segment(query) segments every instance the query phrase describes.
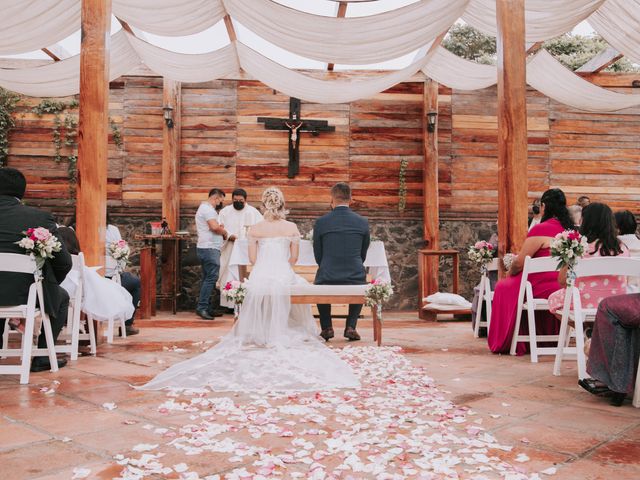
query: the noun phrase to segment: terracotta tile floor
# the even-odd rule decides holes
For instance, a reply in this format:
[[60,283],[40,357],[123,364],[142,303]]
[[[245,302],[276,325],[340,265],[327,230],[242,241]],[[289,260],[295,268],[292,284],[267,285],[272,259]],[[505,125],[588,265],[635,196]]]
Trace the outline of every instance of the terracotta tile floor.
[[[83,467],[93,472],[86,478],[109,479],[119,476],[122,467],[113,462],[114,454],[130,452],[134,444],[166,442],[141,425],[148,424],[159,427],[183,426],[189,422],[189,414],[161,415],[156,407],[166,400],[166,393],[134,391],[128,384],[145,381],[169,365],[206,349],[231,327],[230,316],[212,322],[200,321],[187,312],[174,317],[162,314],[151,321],[138,322],[142,334],[118,341],[113,345],[101,344],[97,358],[83,357],[55,374],[48,372],[32,374],[30,386],[20,386],[16,376],[0,376],[0,476],[2,480],[25,479],[68,479],[73,477],[74,468]],[[416,365],[425,367],[446,397],[458,405],[469,407],[484,419],[483,426],[503,444],[515,446],[499,458],[507,461],[524,452],[530,459],[522,468],[531,473],[556,466],[557,474],[541,478],[578,479],[640,479],[640,411],[627,404],[620,408],[611,407],[605,402],[577,388],[575,363],[568,361],[563,367],[563,377],[553,377],[551,358],[543,357],[539,364],[531,364],[528,357],[495,356],[489,353],[483,339],[474,339],[468,323],[448,322],[428,324],[407,313],[387,313],[385,319],[384,344],[401,346],[405,355]],[[188,457],[176,449],[168,455],[167,465],[188,460],[191,465],[199,465],[210,474],[234,468],[223,454],[210,455],[206,458]],[[360,327],[364,345],[372,345],[370,322],[364,320]],[[247,434],[243,441],[258,446],[266,439],[252,440]],[[106,410],[102,405],[106,402],[117,403],[117,410]],[[42,387],[56,388],[54,394],[41,391]],[[340,347],[344,341],[338,340],[332,344]]]

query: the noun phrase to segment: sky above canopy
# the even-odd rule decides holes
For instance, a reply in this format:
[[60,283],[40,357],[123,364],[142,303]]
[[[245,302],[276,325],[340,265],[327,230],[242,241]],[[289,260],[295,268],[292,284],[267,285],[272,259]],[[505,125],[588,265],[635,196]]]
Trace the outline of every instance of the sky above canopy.
[[[229,44],[229,38],[223,20],[208,29],[193,35],[178,37],[159,36],[133,29],[136,35],[157,46],[180,53],[203,53],[217,50]],[[249,30],[234,20],[234,27],[239,40],[256,51],[289,68],[318,69],[326,69],[326,63],[302,57],[272,44]],[[413,3],[418,0],[378,0],[374,2],[357,2],[348,4],[346,17],[368,16],[395,9]],[[338,2],[330,0],[301,1],[297,0],[273,0],[278,3],[310,13],[333,17],[337,14]],[[367,65],[335,65],[335,69],[361,69],[394,70],[406,67],[414,60],[418,50],[393,60]],[[80,32],[78,31],[58,43],[72,56],[80,52]],[[0,57],[9,58],[51,59],[43,52],[39,50],[18,55]],[[573,33],[588,35],[595,33],[590,25],[584,20],[574,28]],[[111,33],[114,34],[122,28],[117,19],[112,16]]]

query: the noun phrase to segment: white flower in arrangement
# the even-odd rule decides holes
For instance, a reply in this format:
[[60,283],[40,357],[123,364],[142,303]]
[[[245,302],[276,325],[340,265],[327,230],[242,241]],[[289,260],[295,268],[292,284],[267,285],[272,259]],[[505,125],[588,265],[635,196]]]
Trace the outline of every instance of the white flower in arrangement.
[[313,241],[313,229],[311,229],[304,237],[304,239],[309,241]]
[[120,272],[125,271],[124,270],[129,263],[130,252],[130,248],[128,244],[125,240],[120,240],[115,242],[110,243],[108,247],[108,251],[110,255],[117,263],[117,270]]
[[223,288],[222,292],[225,296],[227,300],[234,303],[234,317],[237,318],[239,314],[239,309],[243,302],[247,293],[246,283],[234,280],[226,283]]
[[46,260],[54,258],[54,254],[61,250],[62,246],[58,239],[47,229],[43,227],[30,228],[24,233],[26,236],[16,243],[35,259],[37,268],[40,274]]
[[374,279],[368,284],[365,291],[365,305],[376,309],[376,312],[380,321],[382,320],[382,304],[387,302],[390,299],[394,292],[391,283],[386,282],[378,279]]

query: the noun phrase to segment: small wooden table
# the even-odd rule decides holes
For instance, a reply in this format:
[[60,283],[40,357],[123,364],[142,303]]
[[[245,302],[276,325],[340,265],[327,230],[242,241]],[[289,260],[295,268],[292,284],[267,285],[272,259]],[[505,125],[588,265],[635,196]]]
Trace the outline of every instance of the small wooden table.
[[[162,300],[162,309],[170,309],[174,315],[177,310],[177,299],[180,289],[178,272],[180,263],[180,248],[179,241],[190,238],[188,234],[179,235],[175,234],[162,235],[154,234],[137,234],[134,239],[144,241],[144,245],[140,252],[141,295],[140,304],[140,318],[146,319],[156,315],[156,299]],[[161,294],[156,294],[157,258],[156,241],[161,241]]]

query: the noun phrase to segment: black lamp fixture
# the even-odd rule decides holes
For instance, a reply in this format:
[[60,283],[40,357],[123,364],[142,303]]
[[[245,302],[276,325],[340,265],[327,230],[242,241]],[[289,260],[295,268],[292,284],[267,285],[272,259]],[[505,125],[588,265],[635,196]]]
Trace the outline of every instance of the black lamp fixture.
[[432,111],[427,113],[427,131],[431,133],[435,132],[436,126],[437,117],[438,113],[434,111]]
[[163,117],[168,128],[173,128],[174,124],[173,117],[173,107],[169,106],[165,106],[164,108],[163,106]]

